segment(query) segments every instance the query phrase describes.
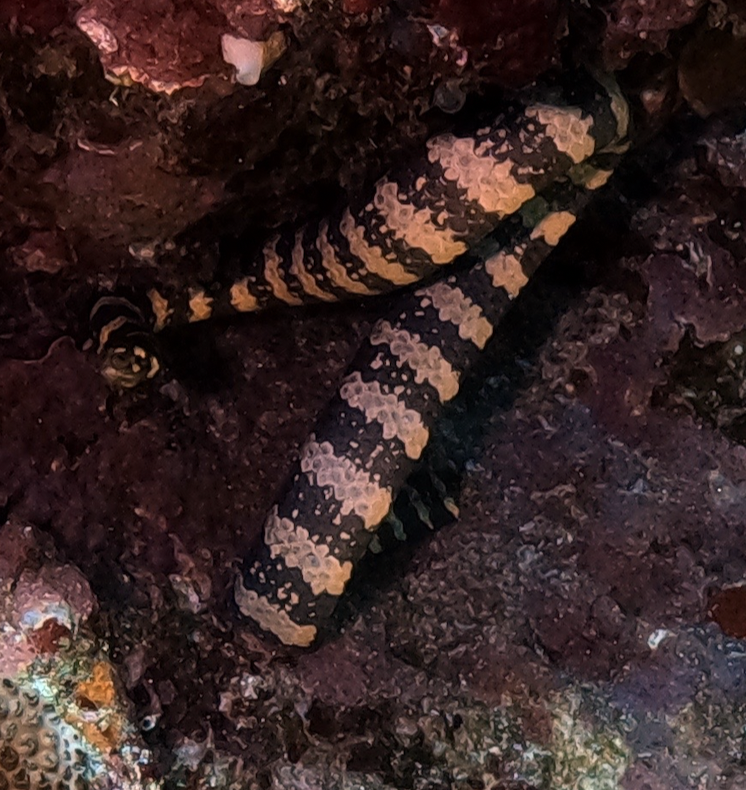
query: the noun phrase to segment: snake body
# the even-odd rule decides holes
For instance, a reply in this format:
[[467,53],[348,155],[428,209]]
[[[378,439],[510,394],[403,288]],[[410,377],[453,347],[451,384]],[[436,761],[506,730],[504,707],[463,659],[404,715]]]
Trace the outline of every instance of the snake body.
[[157,371],[142,341],[143,320],[157,330],[175,322],[193,322],[232,312],[252,312],[275,305],[297,305],[378,294],[415,283],[470,252],[470,263],[423,287],[403,294],[391,314],[378,321],[302,451],[287,492],[266,518],[263,545],[247,562],[234,592],[241,613],[288,645],[309,646],[316,639],[402,486],[420,459],[444,405],[453,399],[512,301],[575,220],[592,191],[607,181],[628,134],[628,110],[623,98],[612,82],[587,78],[575,83],[571,96],[554,90],[531,92],[488,124],[465,135],[442,134],[428,140],[425,152],[401,170],[379,180],[368,193],[301,228],[273,237],[247,265],[242,277],[225,285],[193,288],[176,295],[150,290],[151,317],[134,309],[116,311],[112,300],[103,299],[94,310],[102,353],[134,359],[124,373],[127,384]]

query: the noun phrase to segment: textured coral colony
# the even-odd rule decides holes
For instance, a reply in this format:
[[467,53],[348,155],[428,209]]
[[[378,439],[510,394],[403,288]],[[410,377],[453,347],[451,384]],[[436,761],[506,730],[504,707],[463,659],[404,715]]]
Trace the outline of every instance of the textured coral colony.
[[[746,553],[744,553],[746,338],[746,5],[734,0],[2,0],[0,21],[0,790],[208,788],[619,789],[744,787]],[[439,528],[426,542],[403,540]]]

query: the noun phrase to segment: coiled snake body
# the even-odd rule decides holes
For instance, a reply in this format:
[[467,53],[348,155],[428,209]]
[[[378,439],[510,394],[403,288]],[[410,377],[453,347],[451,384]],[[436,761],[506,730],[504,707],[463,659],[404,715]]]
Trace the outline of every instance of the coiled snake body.
[[110,297],[100,300],[92,313],[106,374],[122,386],[131,386],[156,373],[159,366],[143,338],[144,324],[157,330],[175,322],[193,322],[232,312],[253,312],[274,305],[297,305],[378,294],[415,283],[468,253],[472,263],[420,289],[404,293],[391,313],[378,321],[302,451],[287,492],[266,518],[263,545],[247,560],[234,594],[241,613],[288,645],[312,645],[401,488],[422,455],[443,406],[457,395],[465,373],[473,366],[511,302],[575,220],[592,191],[605,183],[625,145],[629,122],[626,102],[611,80],[583,78],[575,84],[571,95],[557,91],[532,92],[489,124],[465,136],[445,134],[429,139],[426,152],[405,168],[379,180],[368,194],[335,210],[319,221],[270,239],[257,258],[247,262],[244,276],[222,287],[192,288],[177,296],[150,290],[151,317]]

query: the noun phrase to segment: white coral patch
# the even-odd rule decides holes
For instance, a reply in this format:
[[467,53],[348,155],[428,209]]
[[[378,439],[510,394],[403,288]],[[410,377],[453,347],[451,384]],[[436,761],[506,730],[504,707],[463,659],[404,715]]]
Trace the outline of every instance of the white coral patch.
[[267,41],[258,41],[236,36],[226,33],[221,36],[221,48],[223,59],[235,68],[235,80],[242,85],[253,85],[257,84],[263,71],[276,60],[285,49],[285,43],[284,36],[280,33],[275,35]]

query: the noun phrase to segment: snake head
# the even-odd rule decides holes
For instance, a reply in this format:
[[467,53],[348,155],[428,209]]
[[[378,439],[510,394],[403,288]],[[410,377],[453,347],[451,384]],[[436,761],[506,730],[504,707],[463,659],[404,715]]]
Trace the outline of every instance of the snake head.
[[161,368],[155,348],[154,338],[149,326],[141,311],[129,301],[119,297],[108,296],[99,299],[92,309],[90,319],[91,329],[97,341],[97,351],[103,376],[112,387],[119,389],[132,389],[141,385],[156,375]]
[[131,389],[136,388],[155,376],[161,368],[157,356],[136,342],[131,341],[104,348],[103,352],[99,352],[101,356],[101,371],[103,376],[112,387],[119,389]]

